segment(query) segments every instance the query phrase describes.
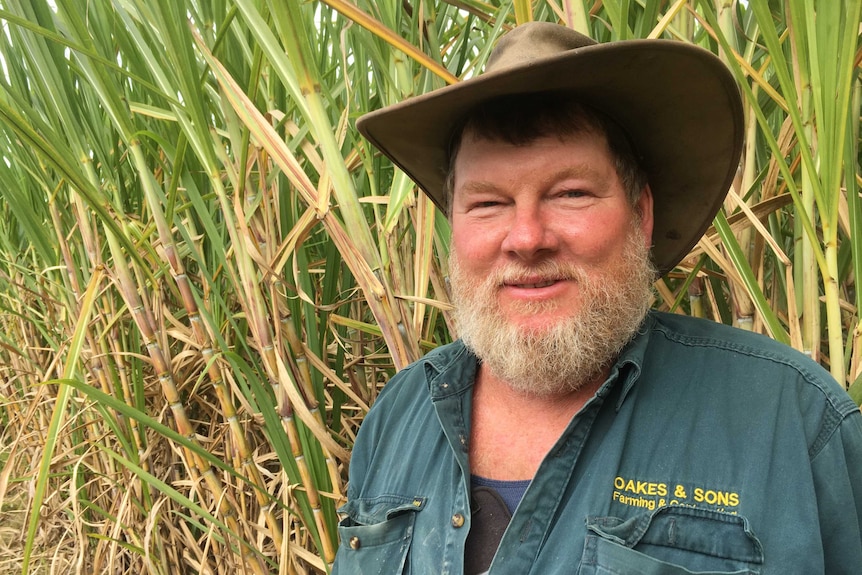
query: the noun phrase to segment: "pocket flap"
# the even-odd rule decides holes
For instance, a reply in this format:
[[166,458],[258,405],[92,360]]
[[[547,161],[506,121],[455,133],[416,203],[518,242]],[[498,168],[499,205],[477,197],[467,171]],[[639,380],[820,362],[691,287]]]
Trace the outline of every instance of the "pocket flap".
[[347,517],[352,525],[371,525],[383,522],[403,513],[421,511],[425,506],[427,498],[423,497],[409,497],[397,495],[383,495],[373,498],[358,498],[350,500],[338,510],[339,514]]
[[744,562],[748,564],[763,564],[762,545],[753,533],[744,517],[710,510],[677,506],[667,506],[650,513],[645,513],[624,521],[613,517],[588,517],[587,528],[606,539],[612,540],[629,548],[646,545],[672,548],[710,556]]

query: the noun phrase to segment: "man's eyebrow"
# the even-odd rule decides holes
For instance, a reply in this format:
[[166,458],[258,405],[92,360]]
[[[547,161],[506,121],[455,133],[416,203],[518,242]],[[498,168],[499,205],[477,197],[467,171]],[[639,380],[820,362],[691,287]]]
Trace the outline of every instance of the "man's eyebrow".
[[499,191],[498,186],[490,182],[482,180],[471,180],[458,187],[458,190],[462,192],[478,194],[483,193],[494,193]]
[[595,169],[589,164],[579,164],[572,166],[568,166],[557,171],[552,174],[553,179],[575,178],[599,175],[599,171]]

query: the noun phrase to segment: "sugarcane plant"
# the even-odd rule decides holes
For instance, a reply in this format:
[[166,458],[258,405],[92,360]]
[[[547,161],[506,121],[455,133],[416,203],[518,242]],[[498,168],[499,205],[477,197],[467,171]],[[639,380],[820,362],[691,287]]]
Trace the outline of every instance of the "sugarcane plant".
[[725,207],[690,256],[656,285],[655,308],[707,317],[767,334],[811,354],[862,402],[860,296],[855,287],[862,247],[859,198],[860,0],[627,0],[501,1],[289,0],[0,0],[0,380],[0,573],[327,573],[338,549],[337,509],[344,501],[352,442],[364,415],[389,377],[431,349],[455,338],[447,292],[448,221],[412,183],[357,134],[354,120],[363,113],[469,77],[482,67],[500,33],[530,19],[562,22],[601,41],[651,37],[693,43],[718,53],[737,78],[746,104],[746,149]]

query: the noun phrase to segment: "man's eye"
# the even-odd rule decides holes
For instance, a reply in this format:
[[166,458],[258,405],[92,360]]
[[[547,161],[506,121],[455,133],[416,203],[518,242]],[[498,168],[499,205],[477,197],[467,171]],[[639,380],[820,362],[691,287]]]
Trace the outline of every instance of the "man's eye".
[[494,207],[500,205],[500,202],[492,200],[485,201],[477,202],[473,205],[474,210],[475,209],[487,208]]
[[567,198],[578,198],[586,196],[587,194],[584,190],[566,190],[560,194],[560,197]]

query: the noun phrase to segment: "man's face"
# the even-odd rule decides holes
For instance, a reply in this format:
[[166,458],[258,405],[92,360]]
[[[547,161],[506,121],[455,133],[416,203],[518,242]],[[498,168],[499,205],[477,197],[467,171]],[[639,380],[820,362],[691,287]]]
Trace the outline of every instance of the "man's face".
[[[653,270],[647,258],[652,229],[652,195],[646,187],[634,208],[629,203],[603,136],[587,132],[564,138],[545,137],[519,147],[502,141],[481,139],[465,133],[456,161],[452,210],[452,280],[460,334],[494,374],[527,391],[545,394],[581,385],[608,363],[631,336],[647,310]],[[543,391],[532,381],[509,381],[514,378],[547,379],[555,375],[566,382],[547,382],[549,389]],[[538,371],[547,368],[551,361],[550,374]]]

